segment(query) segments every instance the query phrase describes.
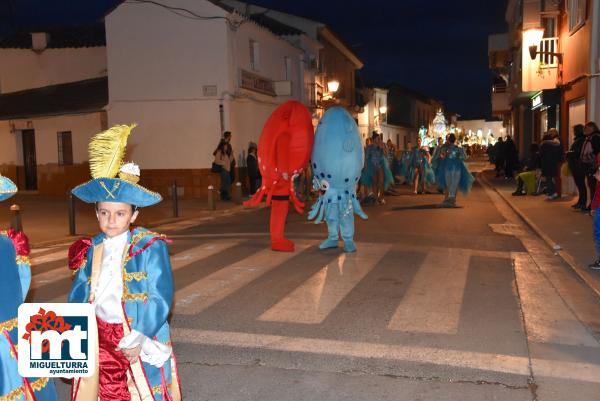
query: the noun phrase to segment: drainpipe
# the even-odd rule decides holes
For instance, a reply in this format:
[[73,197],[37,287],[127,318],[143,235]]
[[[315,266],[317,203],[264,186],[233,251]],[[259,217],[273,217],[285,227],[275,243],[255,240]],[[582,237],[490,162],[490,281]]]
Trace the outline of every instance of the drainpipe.
[[220,125],[220,131],[222,137],[224,130],[225,132],[224,123],[224,108],[223,101],[222,99],[219,105],[219,109]]

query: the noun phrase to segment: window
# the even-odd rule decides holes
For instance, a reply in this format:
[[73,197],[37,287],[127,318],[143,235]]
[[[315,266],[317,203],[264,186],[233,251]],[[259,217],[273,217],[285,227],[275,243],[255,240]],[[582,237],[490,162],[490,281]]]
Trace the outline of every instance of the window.
[[573,33],[585,23],[586,15],[586,0],[567,0],[567,7],[569,27],[569,32]]
[[287,81],[292,80],[292,64],[291,57],[287,56],[285,57],[284,57],[285,77],[284,81],[285,80]]
[[69,131],[57,132],[58,156],[58,165],[72,165],[73,163],[72,141],[71,132]]
[[250,68],[255,71],[259,70],[260,63],[259,50],[259,44],[257,41],[251,40],[249,41],[250,59]]

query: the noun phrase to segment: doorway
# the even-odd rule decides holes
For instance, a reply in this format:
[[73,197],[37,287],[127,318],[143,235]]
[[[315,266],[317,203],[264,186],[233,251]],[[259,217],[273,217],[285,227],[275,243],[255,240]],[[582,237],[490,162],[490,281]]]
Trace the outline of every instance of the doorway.
[[37,167],[35,143],[35,132],[33,129],[21,130],[22,137],[23,157],[25,176],[25,190],[37,190]]
[[568,124],[567,128],[569,133],[568,136],[568,145],[570,146],[573,141],[573,126],[579,124],[585,125],[586,107],[586,102],[584,98],[572,101],[568,103]]

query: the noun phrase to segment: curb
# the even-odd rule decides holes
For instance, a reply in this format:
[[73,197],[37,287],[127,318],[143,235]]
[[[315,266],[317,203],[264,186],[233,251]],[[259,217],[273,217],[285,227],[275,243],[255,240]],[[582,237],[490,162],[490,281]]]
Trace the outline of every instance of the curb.
[[556,243],[540,228],[530,219],[511,201],[500,191],[493,185],[489,181],[485,176],[483,170],[482,173],[477,175],[482,183],[497,193],[512,210],[525,222],[528,227],[548,245],[555,254],[561,257],[561,258],[571,269],[599,298],[600,296],[600,285],[587,271],[584,267],[580,265],[570,253],[563,249]]
[[[55,245],[70,243],[84,237],[94,235],[96,233],[82,233],[72,236],[68,235],[50,240],[45,240],[29,244],[32,249],[38,248],[49,247]],[[236,205],[234,207],[212,211],[208,210],[201,212],[208,212],[205,214],[217,217],[225,216],[227,217],[235,215],[244,210],[249,209],[241,205]],[[165,225],[196,218],[207,217],[203,214],[192,217],[178,217],[166,218],[149,223],[145,225],[148,228],[154,228],[158,226]],[[199,226],[205,223],[200,221],[197,225]],[[261,210],[262,206],[252,209]]]

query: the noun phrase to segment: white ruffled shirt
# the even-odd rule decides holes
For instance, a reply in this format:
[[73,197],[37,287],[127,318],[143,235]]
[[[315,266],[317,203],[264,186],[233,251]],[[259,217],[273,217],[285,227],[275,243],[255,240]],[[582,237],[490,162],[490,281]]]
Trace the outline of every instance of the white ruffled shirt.
[[[111,238],[105,238],[100,272],[93,302],[97,317],[108,323],[123,323],[122,301],[123,289],[122,264],[125,248],[128,244],[128,231]],[[140,359],[145,362],[160,368],[169,358],[172,352],[171,347],[154,340],[135,330],[131,330],[130,334],[123,337],[119,343],[119,348],[128,349],[141,345]]]

